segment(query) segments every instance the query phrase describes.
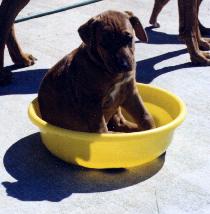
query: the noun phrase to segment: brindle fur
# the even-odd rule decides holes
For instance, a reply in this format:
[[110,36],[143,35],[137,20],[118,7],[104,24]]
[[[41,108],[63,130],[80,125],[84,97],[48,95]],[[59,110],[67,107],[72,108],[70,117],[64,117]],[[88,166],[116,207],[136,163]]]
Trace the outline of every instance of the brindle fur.
[[[134,55],[134,29],[138,38],[146,43],[147,37],[143,28],[139,20],[130,12],[123,13],[115,11],[107,11],[91,19],[79,28],[79,33],[83,43],[76,49],[66,56],[48,71],[42,82],[38,95],[40,110],[43,119],[55,125],[68,129],[79,131],[102,133],[107,133],[108,131],[129,132],[145,130],[150,129],[155,127],[154,121],[149,113],[145,108],[136,88],[135,75],[136,65]],[[135,123],[126,121],[121,112],[120,106],[125,108],[131,115],[134,119]]]

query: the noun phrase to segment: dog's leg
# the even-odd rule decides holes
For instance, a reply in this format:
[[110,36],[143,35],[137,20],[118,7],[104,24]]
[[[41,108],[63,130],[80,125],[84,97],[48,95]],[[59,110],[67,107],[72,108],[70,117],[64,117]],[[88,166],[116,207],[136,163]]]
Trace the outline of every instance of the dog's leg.
[[199,49],[198,32],[198,0],[178,0],[179,12],[179,20],[180,18],[179,24],[180,24],[179,28],[180,36],[185,42],[187,46],[191,59],[192,62],[196,64],[206,65],[210,65],[210,57],[208,53],[209,52],[204,52]]
[[7,40],[13,24],[15,19],[18,14],[24,7],[29,1],[30,0],[2,0],[2,2],[0,6],[0,84],[5,84],[10,81],[11,77],[11,75],[9,75],[3,70],[4,60],[4,51]]
[[7,44],[8,50],[12,60],[16,65],[23,66],[29,66],[34,64],[36,59],[36,58],[31,55],[32,54],[27,54],[22,51],[18,43],[16,38],[15,33],[14,25],[13,25],[10,32],[7,40]]
[[159,14],[163,8],[169,1],[170,0],[155,0],[155,1],[152,13],[150,18],[149,23],[155,27],[158,27],[156,28],[160,27],[160,25],[157,21],[157,18]]
[[136,123],[137,123],[139,130],[148,130],[156,127],[153,119],[149,112],[148,112],[144,106],[143,102],[141,98],[138,94],[137,89],[136,89],[130,93],[126,100],[122,105],[125,109],[133,118]]
[[108,129],[109,131],[118,132],[125,132],[127,133],[131,132],[135,132],[140,131],[140,130],[137,124],[135,123],[130,122],[125,119],[122,113],[120,108],[119,107],[116,113],[115,113],[109,121],[107,127],[108,125]]

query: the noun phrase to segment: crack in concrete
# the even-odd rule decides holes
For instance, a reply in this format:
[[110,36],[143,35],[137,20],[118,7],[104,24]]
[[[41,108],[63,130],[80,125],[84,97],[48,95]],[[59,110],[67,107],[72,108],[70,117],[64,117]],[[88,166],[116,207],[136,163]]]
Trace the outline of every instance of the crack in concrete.
[[157,192],[155,188],[155,195],[156,201],[157,213],[160,214],[160,211],[157,197]]

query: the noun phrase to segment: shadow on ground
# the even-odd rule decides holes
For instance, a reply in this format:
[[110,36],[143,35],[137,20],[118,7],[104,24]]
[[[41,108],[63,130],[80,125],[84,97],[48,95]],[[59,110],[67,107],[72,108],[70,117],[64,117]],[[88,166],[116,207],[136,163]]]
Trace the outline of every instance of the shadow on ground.
[[141,82],[146,84],[152,82],[152,80],[161,75],[166,73],[180,69],[191,67],[194,65],[190,62],[176,65],[172,66],[168,66],[157,70],[154,68],[156,64],[157,64],[165,60],[167,60],[171,58],[176,57],[182,54],[188,53],[187,50],[188,49],[183,49],[179,50],[170,52],[154,57],[137,62],[137,66],[136,79],[138,82]]
[[[31,70],[17,71],[12,73],[12,81],[9,85],[0,87],[0,97],[1,95],[20,94],[32,94],[37,93],[40,83],[43,77],[47,71],[47,69],[33,69],[35,70]],[[14,70],[13,67],[15,66],[7,66],[12,68],[6,68],[9,70]]]
[[18,181],[12,182],[3,182],[2,184],[6,189],[7,195],[23,201],[38,201],[47,200],[56,202],[68,197],[73,193],[80,193],[101,192],[114,190],[130,186],[145,181],[157,173],[163,166],[165,159],[165,154],[153,161],[140,167],[136,167],[125,170],[125,169],[94,170],[68,164],[58,159],[50,154],[43,145],[40,140],[40,135],[36,133],[20,140],[9,148],[4,157],[4,165],[8,173]]
[[148,43],[151,44],[182,44],[183,42],[179,40],[178,35],[174,34],[168,34],[163,32],[159,32],[154,30],[154,27],[150,26],[148,27],[146,27],[145,30],[147,34],[149,40]]
[[[137,72],[136,78],[138,82],[147,83],[149,83],[154,79],[162,74],[180,69],[185,68],[191,67],[194,65],[190,62],[173,66],[168,66],[161,69],[155,70],[155,65],[163,61],[171,58],[176,57],[182,54],[188,53],[187,49],[181,49],[179,50],[170,52],[154,57],[143,60],[137,62]],[[2,95],[19,94],[30,94],[37,93],[41,81],[47,71],[47,69],[33,69],[35,70],[30,70],[14,72],[13,75],[13,79],[12,83],[6,86],[2,87],[0,87],[0,96]]]
[[[180,69],[194,66],[190,63],[179,64],[174,66],[168,66],[161,69],[155,70],[154,66],[164,60],[184,54],[188,52],[187,49],[182,49],[176,51],[170,52],[151,58],[147,59],[137,62],[137,81],[145,83],[149,83],[155,78],[162,74]],[[11,84],[7,86],[0,87],[0,95],[19,94],[30,94],[37,93],[40,83],[44,75],[47,71],[47,69],[36,69],[32,70],[28,70],[24,71],[13,72],[13,79]],[[154,27],[150,26],[145,28],[149,39],[149,44],[182,44],[177,35],[173,34],[167,34],[162,32],[154,31]],[[4,68],[10,70],[15,70],[19,68],[14,65]]]

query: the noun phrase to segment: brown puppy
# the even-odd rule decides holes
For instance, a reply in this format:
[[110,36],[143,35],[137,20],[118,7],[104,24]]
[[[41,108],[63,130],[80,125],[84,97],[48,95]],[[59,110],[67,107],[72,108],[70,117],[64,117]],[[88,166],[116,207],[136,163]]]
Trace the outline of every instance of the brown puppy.
[[[150,129],[155,127],[154,122],[151,116],[145,108],[135,86],[135,73],[136,65],[134,55],[134,29],[138,38],[143,42],[147,42],[147,37],[139,19],[130,12],[123,13],[115,11],[106,11],[91,19],[79,28],[79,34],[83,42],[80,47],[76,49],[61,60],[48,72],[42,81],[38,96],[41,114],[43,119],[55,125],[65,128],[73,130],[89,132],[105,133],[109,131],[116,131],[129,132]],[[125,120],[120,110],[120,106],[124,107],[133,117],[136,123],[131,123]]]

